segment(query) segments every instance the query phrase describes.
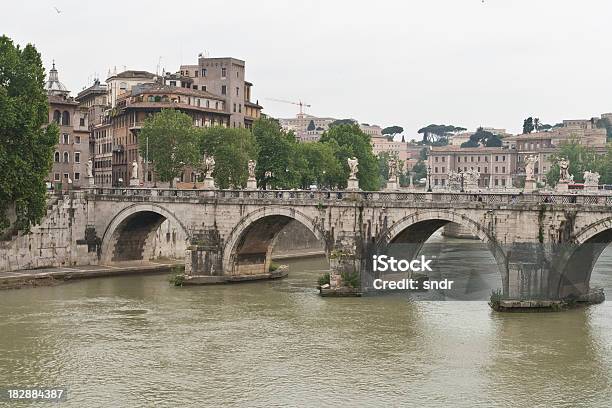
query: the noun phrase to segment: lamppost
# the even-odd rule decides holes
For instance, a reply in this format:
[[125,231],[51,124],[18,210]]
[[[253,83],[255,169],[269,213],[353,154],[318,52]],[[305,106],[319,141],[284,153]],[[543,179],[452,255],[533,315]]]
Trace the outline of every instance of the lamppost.
[[461,190],[459,191],[464,192],[465,192],[464,187],[464,173],[460,170],[462,169],[459,169],[459,173],[461,176]]
[[428,187],[427,192],[432,192],[431,179],[431,165],[428,165],[427,169],[428,181]]

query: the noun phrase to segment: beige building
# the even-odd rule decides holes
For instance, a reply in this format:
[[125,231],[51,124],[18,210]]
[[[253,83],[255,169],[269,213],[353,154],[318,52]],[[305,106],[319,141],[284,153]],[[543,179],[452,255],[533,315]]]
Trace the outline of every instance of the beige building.
[[110,74],[106,81],[108,96],[108,103],[112,109],[116,106],[117,99],[124,94],[128,93],[136,86],[148,83],[154,83],[158,81],[158,77],[154,74],[145,71],[127,70],[122,72]]
[[[470,137],[476,133],[476,131],[471,132],[465,132],[452,135],[449,141],[449,145],[460,147],[465,142],[469,141]],[[491,133],[502,138],[513,136],[505,130],[507,129],[487,127],[483,127],[483,130]]]
[[431,147],[427,163],[431,178],[431,185],[432,189],[448,187],[449,172],[461,173],[471,171],[476,171],[480,172],[479,187],[497,189],[511,188],[513,184],[513,177],[516,172],[517,151],[506,148],[461,148],[454,146]]
[[211,58],[200,55],[197,65],[180,65],[180,76],[192,79],[191,89],[207,92],[222,97],[225,102],[225,110],[230,116],[229,127],[251,127],[254,120],[260,117],[262,108],[257,102],[251,102],[251,89],[253,84],[245,80],[245,61],[229,57]]
[[70,92],[59,80],[58,73],[54,63],[52,68],[49,72],[49,76],[45,86],[48,95],[49,107],[49,123],[54,122],[60,127],[59,138],[53,157],[53,166],[48,178],[48,185],[57,190],[65,190],[84,186],[86,182],[87,162],[89,158],[89,142],[88,115],[86,109],[81,109],[76,101],[69,96]]
[[109,102],[107,84],[101,84],[97,78],[91,86],[81,91],[75,99],[79,104],[82,109],[87,110],[89,131],[90,133],[89,154],[92,161],[94,181],[97,186],[110,186],[112,175],[112,134],[106,119],[105,112],[109,109],[108,100]]

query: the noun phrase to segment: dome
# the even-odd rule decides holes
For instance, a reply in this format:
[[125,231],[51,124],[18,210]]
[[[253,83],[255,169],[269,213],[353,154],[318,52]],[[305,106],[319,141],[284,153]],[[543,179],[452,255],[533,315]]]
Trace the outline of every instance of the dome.
[[53,67],[49,72],[49,76],[47,81],[45,84],[45,89],[49,94],[62,95],[68,95],[69,91],[64,84],[59,81],[58,76],[58,72],[55,67],[55,63],[53,63]]

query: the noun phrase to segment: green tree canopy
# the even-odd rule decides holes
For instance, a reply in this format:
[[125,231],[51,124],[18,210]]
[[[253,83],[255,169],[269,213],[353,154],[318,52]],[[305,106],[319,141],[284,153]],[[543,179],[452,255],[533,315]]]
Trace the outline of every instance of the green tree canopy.
[[233,128],[213,127],[204,129],[200,132],[199,147],[200,157],[206,156],[214,156],[215,160],[215,168],[213,175],[215,182],[218,187],[223,189],[232,188],[240,188],[245,187],[248,177],[248,161],[251,159],[256,159],[256,150],[255,139],[253,135],[248,129],[242,128]]
[[534,120],[532,117],[528,117],[530,118],[525,119],[523,125],[523,134],[528,134],[532,132],[535,128],[534,124]]
[[394,135],[403,133],[404,129],[400,126],[394,125],[395,126],[390,126],[383,129],[382,132],[383,135]]
[[332,122],[329,126],[330,127],[344,125],[351,125],[356,124],[356,121],[352,119],[340,119]]
[[298,154],[295,156],[299,158],[302,168],[300,172],[300,188],[307,189],[312,185],[316,185],[320,188],[327,187],[325,188],[334,187],[346,182],[344,170],[336,156],[335,151],[337,144],[331,143],[302,143],[298,145]]
[[[257,158],[256,177],[261,186],[268,185],[272,188],[288,189],[298,187],[301,178],[299,172],[300,168],[300,164],[297,158],[297,142],[293,132],[287,132],[281,129],[277,121],[271,120],[266,118],[262,118],[254,122],[252,130],[257,146]],[[271,176],[266,178],[266,172],[270,172]]]
[[337,144],[337,148],[334,146],[335,155],[345,170],[345,175],[342,187],[346,187],[346,181],[350,173],[347,160],[351,157],[356,157],[359,162],[359,171],[357,175],[360,184],[360,188],[364,190],[378,190],[379,186],[379,175],[378,162],[372,151],[371,141],[369,136],[361,131],[358,125],[353,123],[334,126],[322,135],[319,143],[333,143]]
[[52,166],[52,155],[59,138],[59,128],[53,123],[48,125],[48,101],[44,86],[45,75],[40,55],[33,45],[28,44],[23,49],[16,45],[6,36],[0,36],[0,230],[10,226],[6,211],[13,206],[16,213],[16,219],[13,227],[18,230],[29,231],[32,225],[39,223],[46,212],[46,189],[45,180]]
[[172,187],[175,178],[179,176],[185,165],[198,166],[200,162],[199,148],[198,143],[199,138],[198,131],[194,126],[190,116],[177,110],[171,109],[165,109],[146,119],[142,130],[139,136],[139,149],[142,157],[146,157],[148,140],[148,158],[153,163],[155,171],[160,181],[169,182]]
[[473,135],[471,135],[469,140],[461,144],[461,148],[473,148],[482,146],[487,147],[502,147],[502,141],[500,137],[488,131],[483,130],[481,126]]
[[553,164],[550,169],[546,174],[547,182],[553,186],[557,184],[560,176],[560,169],[558,163],[561,158],[566,158],[569,162],[569,174],[574,175],[574,181],[580,183],[584,181],[584,171],[599,171],[602,176],[606,174],[605,165],[602,169],[602,164],[607,159],[598,156],[593,149],[583,146],[575,139],[562,144],[559,153],[553,159]]
[[468,129],[452,125],[443,125],[431,124],[418,130],[418,134],[423,134],[423,143],[430,145],[439,146],[448,144],[448,140],[450,136],[459,132],[465,131]]

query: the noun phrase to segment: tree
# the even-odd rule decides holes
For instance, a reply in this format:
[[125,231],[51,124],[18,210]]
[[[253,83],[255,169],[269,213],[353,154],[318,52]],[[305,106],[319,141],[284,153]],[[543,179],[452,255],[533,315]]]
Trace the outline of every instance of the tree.
[[298,154],[296,156],[300,166],[300,187],[304,189],[309,189],[311,185],[316,185],[320,188],[327,187],[335,187],[346,182],[345,179],[344,169],[335,154],[336,143],[316,143],[302,143],[297,145]]
[[307,131],[314,131],[316,128],[315,124],[313,120],[311,120],[308,125],[307,127]]
[[200,159],[198,143],[199,139],[198,131],[194,126],[190,116],[177,110],[171,109],[165,109],[146,119],[142,130],[139,136],[139,148],[141,156],[145,156],[148,141],[148,156],[160,181],[169,182],[172,187],[174,180],[179,176],[185,165],[199,166]]
[[266,118],[262,118],[255,121],[253,125],[252,131],[257,147],[257,158],[256,177],[260,184],[274,188],[288,189],[298,187],[300,180],[300,163],[296,160],[297,148],[297,142],[293,133],[282,130],[277,122]]
[[455,125],[441,125],[431,124],[427,126],[418,130],[418,134],[423,134],[423,143],[425,144],[437,146],[447,145],[449,137],[454,134],[467,130],[466,128],[454,126]]
[[532,117],[528,117],[530,118],[525,119],[523,125],[523,134],[527,134],[531,133],[534,129],[534,121]]
[[361,131],[358,125],[353,123],[334,126],[329,128],[321,137],[320,143],[332,143],[338,145],[334,147],[335,155],[343,167],[345,176],[342,187],[346,187],[346,181],[350,173],[347,160],[351,157],[357,157],[359,164],[359,170],[357,175],[361,189],[371,191],[379,190],[379,175],[378,162],[372,151],[372,147],[370,137]]
[[344,125],[351,125],[356,124],[356,121],[352,119],[340,119],[332,122],[329,126],[330,127]]
[[404,131],[403,127],[395,125],[394,126],[390,126],[383,129],[382,132],[383,135],[390,135],[395,136],[396,134],[400,134]]
[[398,177],[402,175],[404,171],[404,165],[403,161],[399,160],[399,157],[397,153],[382,152],[377,156],[378,161],[379,171],[380,185],[385,185],[389,178],[389,167],[388,163],[393,158],[396,162],[397,167],[397,171]]
[[223,189],[232,188],[241,188],[245,186],[248,178],[248,160],[256,158],[256,151],[255,138],[249,130],[244,128],[233,128],[213,127],[204,129],[200,133],[199,147],[200,157],[204,155],[214,156],[215,160],[215,168],[213,175],[215,182],[218,187]]
[[424,161],[423,160],[419,160],[413,167],[411,172],[415,181],[419,181],[420,179],[428,177],[427,176],[427,166],[426,166]]
[[48,101],[44,86],[45,75],[40,55],[34,46],[28,44],[22,49],[5,36],[0,36],[0,230],[8,227],[10,223],[7,213],[8,208],[14,208],[16,218],[13,226],[15,230],[30,231],[31,226],[39,223],[46,212],[46,189],[45,180],[52,167],[52,155],[59,136],[59,129],[55,123],[48,124]]
[[594,150],[580,144],[577,140],[574,139],[562,144],[559,152],[552,160],[553,163],[546,175],[548,183],[553,186],[557,184],[560,176],[560,169],[558,163],[561,158],[566,158],[569,162],[569,166],[568,173],[574,176],[574,181],[580,183],[584,181],[584,171],[599,171],[601,175],[606,173],[606,169],[601,166],[603,158],[598,157]]
[[502,147],[502,141],[500,137],[488,131],[486,131],[481,127],[472,135],[471,135],[469,140],[461,144],[461,148],[476,148],[481,146],[488,147]]

